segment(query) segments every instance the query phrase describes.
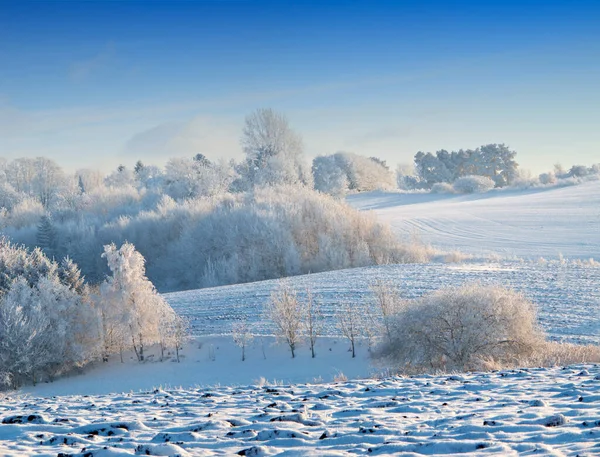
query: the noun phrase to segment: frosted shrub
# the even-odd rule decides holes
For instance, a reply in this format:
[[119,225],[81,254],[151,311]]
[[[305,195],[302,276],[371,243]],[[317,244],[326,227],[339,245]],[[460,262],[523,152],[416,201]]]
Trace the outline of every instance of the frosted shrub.
[[557,179],[554,173],[552,172],[546,172],[548,173],[543,173],[539,175],[539,182],[543,185],[547,185],[556,183]]
[[532,357],[544,343],[543,333],[537,326],[535,305],[516,292],[501,287],[472,284],[457,288],[442,289],[412,301],[405,301],[395,318],[391,333],[391,340],[380,347],[379,356],[388,359],[402,371],[417,372],[479,369],[485,363],[492,361],[499,364],[505,364]]
[[435,183],[432,187],[430,191],[431,193],[436,194],[451,194],[455,193],[452,185],[448,183],[442,182],[444,183]]
[[466,194],[475,193],[481,193],[486,192],[494,188],[495,184],[493,180],[489,178],[484,176],[479,176],[473,175],[460,178],[453,182],[453,188],[456,193]]

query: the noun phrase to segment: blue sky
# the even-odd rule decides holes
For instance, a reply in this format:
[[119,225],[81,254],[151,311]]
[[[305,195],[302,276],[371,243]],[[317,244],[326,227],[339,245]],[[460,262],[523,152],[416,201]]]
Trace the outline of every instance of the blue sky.
[[0,157],[48,156],[70,170],[91,165],[108,169],[120,163],[130,165],[139,159],[149,163],[164,163],[169,156],[190,156],[200,151],[210,157],[241,157],[239,138],[245,115],[259,107],[271,107],[286,113],[293,127],[303,136],[308,157],[344,150],[384,158],[391,164],[410,162],[416,151],[465,148],[501,141],[516,149],[522,166],[537,172],[549,169],[554,162],[591,164],[600,160],[600,3],[588,1],[543,1],[303,2],[239,1],[33,2],[0,0]]

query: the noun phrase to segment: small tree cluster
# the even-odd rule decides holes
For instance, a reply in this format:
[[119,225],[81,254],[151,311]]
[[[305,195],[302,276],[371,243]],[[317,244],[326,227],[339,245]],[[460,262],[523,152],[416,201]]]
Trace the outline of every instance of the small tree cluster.
[[167,347],[175,348],[179,360],[179,349],[186,335],[186,324],[156,292],[153,286],[144,276],[143,257],[127,242],[119,250],[113,245],[105,246],[105,256],[113,273],[99,288],[93,289],[86,285],[77,265],[67,257],[59,263],[48,258],[40,248],[29,251],[0,238],[0,388],[15,388],[27,381],[34,382],[44,379],[50,379],[81,367],[101,356],[105,361],[110,354],[132,348],[140,361],[144,359],[144,351],[151,344],[161,345],[161,359]]
[[5,239],[0,239],[0,387],[17,387],[27,380],[34,382],[46,378],[51,378],[83,365],[94,357],[94,331],[93,308],[89,300],[77,267],[67,259],[61,265],[51,260],[39,249],[30,252],[21,247],[14,246]]
[[315,344],[322,331],[322,315],[319,303],[315,301],[311,292],[307,290],[306,300],[302,301],[298,297],[296,291],[285,281],[280,281],[278,287],[271,293],[271,297],[266,306],[266,314],[274,325],[277,337],[286,343],[289,347],[293,358],[295,358],[296,350],[301,341],[305,339],[309,344],[312,358],[316,357]]
[[486,177],[491,179],[496,187],[503,187],[511,184],[517,175],[518,165],[515,160],[516,152],[511,150],[505,144],[488,144],[473,150],[469,149],[449,152],[445,150],[440,150],[433,154],[429,152],[418,152],[414,157],[416,173],[419,181],[424,182],[429,189],[436,183],[451,183],[462,177],[473,175]]

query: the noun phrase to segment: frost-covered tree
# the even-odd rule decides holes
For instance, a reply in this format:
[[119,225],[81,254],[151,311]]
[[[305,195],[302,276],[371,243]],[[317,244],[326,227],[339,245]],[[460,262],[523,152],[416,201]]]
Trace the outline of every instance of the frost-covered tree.
[[377,280],[369,286],[374,295],[376,303],[375,309],[376,309],[379,316],[383,333],[388,341],[392,341],[392,330],[394,317],[399,311],[403,303],[396,288],[389,283],[382,280]]
[[304,160],[303,144],[300,136],[291,128],[287,119],[284,115],[269,108],[263,108],[255,111],[246,117],[241,142],[246,158],[244,165],[240,170],[247,186],[283,184],[302,184],[312,187],[312,176]]
[[109,187],[117,187],[115,188],[130,186],[134,186],[135,182],[135,174],[129,169],[123,165],[119,165],[116,170],[107,176],[104,180],[105,185]]
[[454,175],[448,168],[446,164],[433,154],[419,151],[415,156],[415,169],[419,177],[430,186],[439,182],[449,182],[453,181]]
[[339,166],[334,155],[329,156],[318,156],[313,160],[312,169],[314,180],[314,186],[315,190],[337,197],[344,197],[349,189],[349,183],[346,172]]
[[339,152],[330,156],[321,156],[314,159],[313,164],[313,172],[316,190],[336,196],[343,196],[348,190],[361,191],[367,191],[379,189],[391,189],[395,187],[393,175],[385,163],[378,158],[370,158],[347,152]]
[[[143,257],[131,243],[124,243],[119,249],[113,244],[104,246],[104,256],[112,273],[100,287],[100,305],[102,313],[103,334],[107,351],[114,349],[109,343],[117,344],[120,350],[125,344],[125,340],[129,340],[138,360],[144,362],[146,346],[161,343],[160,325],[167,325],[174,314],[167,303],[156,291],[153,285],[145,276],[145,262]],[[113,338],[117,340],[113,343]]]
[[38,224],[36,237],[36,241],[37,245],[49,258],[53,258],[55,254],[56,242],[56,234],[51,219],[47,215],[43,215]]
[[0,384],[17,389],[27,378],[35,382],[43,369],[49,362],[53,354],[55,337],[52,331],[50,322],[35,292],[23,278],[16,280],[8,291],[0,300]]
[[60,282],[72,290],[81,295],[85,294],[85,282],[78,265],[73,262],[69,257],[64,257],[60,263],[57,271]]
[[203,159],[174,158],[169,160],[165,168],[165,192],[170,196],[176,200],[189,199],[199,197],[208,197],[221,194],[227,192],[234,178],[234,172],[226,161],[222,161],[215,163],[211,162],[202,155]]

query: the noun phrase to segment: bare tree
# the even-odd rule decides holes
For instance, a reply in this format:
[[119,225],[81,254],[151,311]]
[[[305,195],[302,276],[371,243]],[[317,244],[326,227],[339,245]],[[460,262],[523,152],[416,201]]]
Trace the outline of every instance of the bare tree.
[[248,344],[252,341],[253,335],[248,324],[247,319],[245,319],[240,322],[234,323],[232,329],[232,335],[234,342],[237,346],[241,348],[242,352],[242,361],[245,361],[246,357],[246,348]]
[[377,303],[378,312],[380,313],[381,323],[386,338],[390,343],[392,340],[393,316],[399,311],[402,301],[396,289],[389,283],[382,280],[377,280],[369,286],[374,295]]
[[311,291],[307,288],[306,293],[306,301],[304,304],[304,318],[303,325],[305,334],[310,344],[311,354],[312,358],[316,357],[315,348],[316,341],[322,330],[322,322],[323,316],[320,305],[319,303],[315,301]]
[[361,306],[353,305],[346,301],[343,301],[336,313],[336,316],[339,329],[342,333],[349,341],[351,345],[352,358],[354,358],[356,354],[355,350],[356,340],[360,337],[363,324],[363,319]]
[[267,305],[267,313],[276,328],[278,338],[282,339],[289,346],[293,359],[295,356],[295,350],[300,340],[302,327],[302,308],[293,289],[284,281],[280,281],[278,288],[272,292],[270,300]]

